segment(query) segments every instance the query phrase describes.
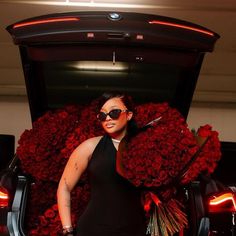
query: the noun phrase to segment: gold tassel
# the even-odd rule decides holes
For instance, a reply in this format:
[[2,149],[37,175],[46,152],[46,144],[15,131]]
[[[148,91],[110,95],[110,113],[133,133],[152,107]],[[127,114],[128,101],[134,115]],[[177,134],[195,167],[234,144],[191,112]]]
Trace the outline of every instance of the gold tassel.
[[160,203],[157,205],[155,204],[151,215],[146,234],[150,234],[152,236],[171,236],[180,231],[185,227],[187,226],[187,219],[186,215],[182,210],[183,207],[181,203],[175,199],[172,199],[166,203]]

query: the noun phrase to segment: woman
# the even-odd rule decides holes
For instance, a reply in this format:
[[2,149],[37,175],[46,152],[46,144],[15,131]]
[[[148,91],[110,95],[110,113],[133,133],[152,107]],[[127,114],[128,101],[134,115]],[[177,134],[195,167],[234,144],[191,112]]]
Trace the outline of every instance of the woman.
[[63,228],[64,235],[73,235],[73,231],[71,219],[70,206],[70,193],[79,180],[82,173],[87,169],[88,171],[91,188],[91,198],[85,211],[80,218],[77,227],[77,236],[145,236],[145,222],[144,213],[142,209],[139,190],[138,190],[126,180],[121,177],[116,171],[116,153],[120,142],[128,132],[131,133],[131,125],[133,121],[133,113],[132,102],[130,98],[124,94],[120,93],[106,93],[99,99],[100,107],[97,117],[107,135],[90,138],[79,145],[72,153],[62,175],[57,191],[59,212]]

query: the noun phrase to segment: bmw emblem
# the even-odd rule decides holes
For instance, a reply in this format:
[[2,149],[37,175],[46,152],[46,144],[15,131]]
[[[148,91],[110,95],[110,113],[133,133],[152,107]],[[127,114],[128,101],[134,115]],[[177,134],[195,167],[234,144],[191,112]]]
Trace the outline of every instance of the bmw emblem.
[[122,16],[118,13],[109,13],[108,17],[110,20],[117,21],[122,19]]

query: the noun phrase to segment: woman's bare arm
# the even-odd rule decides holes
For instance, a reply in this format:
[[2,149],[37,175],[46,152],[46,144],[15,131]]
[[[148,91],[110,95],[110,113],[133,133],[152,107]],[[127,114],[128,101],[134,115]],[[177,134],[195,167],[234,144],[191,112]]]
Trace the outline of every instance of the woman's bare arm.
[[70,157],[66,165],[58,186],[57,193],[57,200],[59,213],[61,221],[63,226],[72,226],[71,217],[71,200],[70,193],[73,189],[78,181],[80,177],[87,167],[89,161],[93,152],[101,137],[95,137],[85,141],[78,146],[73,152]]

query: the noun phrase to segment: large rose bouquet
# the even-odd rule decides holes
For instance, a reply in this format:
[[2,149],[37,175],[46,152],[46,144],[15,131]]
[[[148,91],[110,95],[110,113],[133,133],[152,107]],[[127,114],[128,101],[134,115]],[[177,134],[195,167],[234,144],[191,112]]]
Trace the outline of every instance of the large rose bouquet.
[[79,120],[81,108],[80,106],[67,106],[63,109],[59,109],[55,111],[50,111],[46,113],[31,125],[33,126],[31,130],[25,130],[21,136],[18,142],[17,155],[21,160],[21,164],[23,171],[32,176],[38,180],[45,181],[53,181],[57,182],[61,175],[64,167],[66,163],[66,159],[61,157],[61,148],[64,147],[67,137],[80,124]]
[[[23,171],[33,177],[33,178],[26,215],[26,225],[29,235],[39,236],[44,235],[58,235],[61,228],[56,202],[56,193],[57,185],[65,165],[73,149],[87,138],[103,134],[102,129],[96,118],[95,107],[98,105],[94,102],[86,106],[67,106],[61,109],[48,112],[34,122],[31,130],[26,130],[21,136],[17,150],[17,154],[20,158]],[[141,132],[131,139],[124,139],[119,147],[126,147],[127,142],[129,145],[122,152],[121,158],[117,158],[120,162],[117,166],[122,175],[137,186],[155,187],[170,186],[178,173],[190,160],[199,147],[193,135],[189,130],[184,120],[176,110],[169,107],[166,103],[163,104],[148,104],[137,106],[136,122]],[[199,131],[199,135],[210,137],[198,157],[184,173],[181,184],[185,184],[194,179],[202,171],[212,172],[216,166],[216,161],[219,157],[219,149],[217,133],[211,130],[210,126],[204,126]],[[170,209],[179,210],[178,213],[183,219],[185,217],[180,209],[179,202],[173,200],[174,192],[173,188],[168,187],[161,191],[160,195],[153,195],[151,191],[145,191],[144,200],[144,205],[147,210],[152,208],[153,203],[168,202],[165,208],[158,207],[158,215],[163,215],[163,210]],[[87,204],[89,197],[89,188],[86,175],[85,173],[72,194],[72,220],[74,224]],[[154,121],[144,128],[142,127],[154,120]],[[155,225],[155,216],[152,223]],[[182,221],[183,224],[187,223]]]
[[[165,102],[164,104],[147,104],[137,107],[137,113],[136,118],[140,131],[136,136],[132,137],[127,136],[120,145],[117,157],[117,171],[137,187],[141,187],[146,190],[144,198],[144,206],[147,211],[152,210],[150,225],[150,231],[152,235],[172,235],[186,226],[187,222],[186,217],[182,209],[180,202],[175,199],[176,190],[178,185],[186,184],[193,180],[202,172],[212,173],[221,156],[220,149],[220,144],[217,132],[211,130],[209,125],[201,127],[195,134],[190,131],[184,119],[178,111],[168,106]],[[200,136],[202,143],[199,143]],[[150,207],[153,202],[153,208]]]
[[[33,127],[29,130],[25,130],[18,141],[17,154],[21,161],[21,165],[23,172],[32,177],[32,182],[29,195],[30,193],[26,215],[26,229],[29,235],[37,236],[46,235],[58,235],[61,230],[61,224],[58,213],[56,202],[56,194],[57,186],[68,158],[74,149],[81,143],[88,138],[103,134],[102,129],[96,118],[96,114],[97,102],[95,101],[85,106],[69,105],[57,110],[47,112],[33,123]],[[72,221],[74,225],[86,206],[88,201],[90,192],[87,179],[86,171],[81,177],[80,181],[71,196],[72,206]]]

